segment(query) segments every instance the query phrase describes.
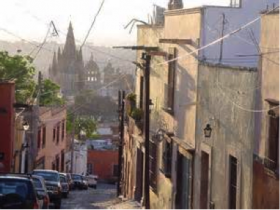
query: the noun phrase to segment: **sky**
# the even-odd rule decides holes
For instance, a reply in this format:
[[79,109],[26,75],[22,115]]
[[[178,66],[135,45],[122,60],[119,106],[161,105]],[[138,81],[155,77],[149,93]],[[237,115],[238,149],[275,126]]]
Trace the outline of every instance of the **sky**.
[[[70,20],[72,22],[76,39],[83,41],[102,0],[0,0],[0,39],[2,40],[15,41],[20,40],[8,34],[1,29],[5,29],[20,37],[30,41],[42,42],[47,32],[48,24],[52,20],[61,32],[58,37],[48,37],[48,41],[52,41],[64,43],[67,30]],[[134,18],[140,19],[146,21],[148,20],[148,14],[152,14],[153,6],[155,4],[166,7],[169,0],[105,0],[104,6],[100,13],[87,41],[89,43],[99,46],[128,45],[136,42],[136,27],[130,35],[129,29],[125,30],[124,27],[128,22]],[[229,0],[184,0],[184,7],[191,7],[210,4],[223,5],[228,5]]]

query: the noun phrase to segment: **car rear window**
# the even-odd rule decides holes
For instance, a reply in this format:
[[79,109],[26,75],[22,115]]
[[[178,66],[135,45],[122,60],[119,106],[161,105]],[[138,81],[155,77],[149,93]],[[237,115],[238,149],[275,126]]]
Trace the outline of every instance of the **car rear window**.
[[66,177],[62,176],[60,176],[60,181],[63,183],[67,183]]
[[48,172],[39,172],[35,171],[33,174],[43,177],[46,181],[51,181],[55,182],[59,181],[59,174]]
[[73,180],[82,180],[82,177],[78,175],[72,175]]
[[17,194],[21,196],[22,198],[27,199],[34,198],[34,189],[32,183],[28,181],[23,180],[11,179],[0,179],[0,194],[4,195],[13,194]]
[[36,189],[42,189],[43,188],[42,184],[40,180],[36,178],[33,178],[33,182]]

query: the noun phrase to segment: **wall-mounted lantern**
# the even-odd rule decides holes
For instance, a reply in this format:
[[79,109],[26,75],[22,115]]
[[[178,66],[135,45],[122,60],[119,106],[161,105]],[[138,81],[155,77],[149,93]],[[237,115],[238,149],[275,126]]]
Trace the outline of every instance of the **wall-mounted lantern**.
[[204,130],[204,134],[205,138],[210,138],[211,137],[212,129],[210,124],[207,124],[205,129]]
[[26,121],[24,122],[23,122],[22,126],[24,130],[25,131],[29,130],[29,126],[30,127],[28,123]]

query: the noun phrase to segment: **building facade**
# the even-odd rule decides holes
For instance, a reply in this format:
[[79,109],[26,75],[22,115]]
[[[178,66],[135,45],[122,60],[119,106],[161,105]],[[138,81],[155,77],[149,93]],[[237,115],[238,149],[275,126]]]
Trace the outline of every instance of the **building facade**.
[[35,168],[38,169],[45,169],[56,170],[62,172],[66,171],[65,164],[65,157],[67,141],[66,132],[66,116],[67,116],[65,107],[55,108],[40,107],[40,124],[38,128],[37,141],[37,147],[38,155],[37,153]]
[[[122,176],[122,185],[123,195],[131,199],[135,199],[143,204],[145,200],[144,187],[144,179],[145,169],[149,168],[150,178],[150,208],[226,208],[233,207],[252,208],[252,194],[254,122],[253,112],[241,111],[238,106],[244,107],[245,110],[254,110],[254,93],[248,95],[247,88],[255,89],[256,83],[256,68],[259,60],[257,56],[252,59],[240,59],[239,54],[258,54],[255,45],[248,41],[248,31],[245,30],[218,43],[212,42],[241,27],[248,22],[259,17],[259,13],[268,7],[273,8],[274,1],[258,1],[252,8],[251,1],[232,1],[229,6],[205,6],[196,8],[167,10],[164,14],[164,25],[139,25],[137,35],[137,45],[155,48],[151,53],[150,86],[150,98],[154,107],[150,112],[150,162],[149,167],[145,167],[145,142],[143,130],[145,121],[128,117],[124,130],[124,146]],[[145,102],[145,74],[139,67],[136,74],[135,94],[137,95],[137,108],[143,111]],[[212,132],[219,136],[207,142],[203,137],[204,129],[208,122],[218,120],[216,127]],[[239,191],[233,194],[228,193],[230,178],[228,170],[235,170],[239,172],[236,185]],[[260,24],[255,24],[250,28],[253,41],[258,43],[260,35]],[[226,92],[222,92],[215,86],[217,82],[214,77],[219,71],[220,70],[220,83],[225,86]],[[137,62],[142,64],[142,51],[137,52]],[[229,95],[236,100],[233,104],[226,99]],[[211,112],[210,108],[219,112],[218,117]],[[236,128],[235,132],[230,132],[231,126]],[[202,50],[198,50],[204,46],[209,46]],[[214,106],[218,102],[222,107]],[[224,110],[226,116],[220,116]],[[219,183],[221,177],[224,184]],[[223,169],[219,170],[219,163]],[[176,4],[181,2],[170,1]],[[209,82],[207,76],[211,76]]]
[[88,160],[87,165],[87,172],[88,174],[97,175],[99,179],[104,181],[113,182],[113,183],[117,181],[118,171],[118,151],[110,150],[100,151],[102,150],[88,150],[87,157]]
[[15,113],[14,109],[15,97],[15,84],[12,82],[0,82],[0,125],[1,123],[0,136],[1,136],[0,141],[1,148],[0,149],[0,172],[3,173],[8,173],[12,171],[13,154],[14,138],[14,130],[15,122],[14,124]]
[[[193,194],[194,204],[194,208],[216,208],[220,209],[243,208],[252,208],[252,195],[253,185],[252,181],[253,173],[254,118],[254,113],[249,110],[254,110],[256,92],[252,91],[257,85],[258,78],[256,68],[248,68],[209,64],[205,63],[199,65],[198,77],[196,135],[196,144],[194,166],[194,177],[193,181],[194,189]],[[211,137],[206,137],[204,131],[208,124],[211,129]]]
[[260,82],[261,86],[258,92],[258,99],[256,105],[256,110],[262,110],[262,112],[256,114],[256,131],[254,156],[253,197],[253,208],[279,208],[279,129],[279,52],[275,52],[279,47],[279,11],[278,9],[262,17],[261,21],[260,64],[259,68],[260,70]]

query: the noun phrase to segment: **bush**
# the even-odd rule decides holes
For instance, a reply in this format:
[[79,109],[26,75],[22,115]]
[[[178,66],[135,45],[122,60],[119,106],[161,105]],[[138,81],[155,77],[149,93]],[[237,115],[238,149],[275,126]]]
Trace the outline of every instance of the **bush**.
[[136,109],[133,109],[131,113],[131,117],[137,121],[140,121],[142,119],[143,115],[143,110],[138,108],[134,108]]

